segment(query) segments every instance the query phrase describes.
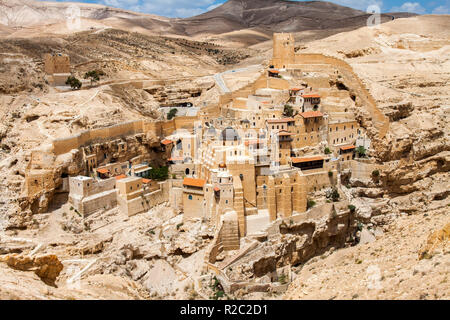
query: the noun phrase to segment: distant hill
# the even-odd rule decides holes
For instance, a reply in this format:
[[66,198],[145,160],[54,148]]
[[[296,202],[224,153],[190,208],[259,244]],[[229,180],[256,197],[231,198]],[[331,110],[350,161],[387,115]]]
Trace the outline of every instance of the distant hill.
[[[311,31],[315,39],[331,35],[339,32],[353,30],[366,25],[369,15],[362,11],[323,1],[311,1],[307,2],[276,0],[230,0],[222,5],[208,12],[194,17],[183,19],[175,19],[140,13],[93,4],[78,3],[82,19],[90,22],[97,27],[100,22],[101,26],[149,34],[194,37],[198,39],[205,37],[214,37],[218,40],[252,45],[269,39],[273,32],[294,32]],[[10,28],[30,27],[56,25],[53,29],[46,28],[46,32],[50,30],[61,30],[59,25],[67,19],[68,9],[74,3],[66,2],[45,2],[30,0],[0,0],[0,24]],[[394,14],[382,14],[382,22],[392,21]],[[408,13],[395,13],[396,18],[413,16]],[[259,34],[255,39],[251,36],[255,34]]]
[[[366,25],[367,19],[370,15],[362,11],[338,5],[330,2],[320,1],[312,1],[306,2],[278,0],[230,0],[211,11],[191,18],[184,19],[178,23],[185,27],[185,31],[188,35],[192,35],[202,33],[213,33],[218,34],[235,31],[241,29],[256,28],[272,32],[298,32],[308,30],[319,30],[350,27],[357,28]],[[382,20],[384,22],[392,20],[391,14],[384,14]],[[396,18],[412,16],[409,13],[397,13]]]

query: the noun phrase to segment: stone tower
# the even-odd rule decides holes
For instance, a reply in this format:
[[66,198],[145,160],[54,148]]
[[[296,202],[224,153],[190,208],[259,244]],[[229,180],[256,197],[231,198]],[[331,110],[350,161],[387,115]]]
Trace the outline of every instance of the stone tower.
[[273,54],[272,65],[276,68],[288,68],[288,66],[295,63],[295,41],[293,35],[289,33],[274,33],[273,38]]
[[50,75],[57,74],[65,74],[70,73],[70,60],[69,56],[61,54],[47,54],[44,56],[45,72]]

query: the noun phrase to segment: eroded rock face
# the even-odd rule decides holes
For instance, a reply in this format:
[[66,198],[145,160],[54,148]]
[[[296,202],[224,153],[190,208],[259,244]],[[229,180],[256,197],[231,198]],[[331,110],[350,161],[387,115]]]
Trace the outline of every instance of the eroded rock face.
[[21,255],[13,254],[9,255],[2,259],[8,266],[14,269],[22,271],[34,271],[41,280],[48,285],[52,286],[56,286],[55,283],[56,280],[63,269],[63,266],[56,255],[49,255],[34,257],[27,256]]
[[425,245],[421,251],[420,249],[419,256],[420,260],[428,258],[429,259],[439,248],[444,250],[448,247],[449,243],[450,235],[450,222],[441,229],[434,232],[429,236]]
[[337,208],[333,209],[334,205],[328,205],[322,208],[318,207],[314,210],[316,217],[297,222],[293,221],[285,221],[278,226],[281,231],[271,235],[267,241],[263,242],[254,250],[230,266],[225,272],[231,281],[247,281],[256,277],[262,277],[275,271],[280,268],[287,266],[297,265],[305,262],[312,258],[325,252],[331,248],[340,248],[353,241],[356,231],[355,214],[349,211],[346,204],[344,203]]

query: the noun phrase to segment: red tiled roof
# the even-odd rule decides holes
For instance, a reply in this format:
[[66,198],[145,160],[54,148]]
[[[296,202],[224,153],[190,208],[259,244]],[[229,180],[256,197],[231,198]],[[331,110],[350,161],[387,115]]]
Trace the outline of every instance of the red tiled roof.
[[202,188],[205,184],[206,182],[207,181],[203,179],[185,178],[183,181],[183,185],[189,186],[198,187]]
[[220,192],[220,188],[216,187],[215,186],[214,191],[218,192],[219,190]]
[[323,117],[323,113],[322,113],[319,111],[307,111],[309,112],[304,112],[300,114],[303,118],[308,118]]
[[344,146],[339,148],[344,151],[349,150],[351,150],[357,148],[353,145],[348,145],[350,146]]
[[278,74],[280,72],[277,70],[273,69],[269,69],[269,72],[272,73]]
[[293,118],[282,118],[280,119],[268,119],[267,122],[270,123],[282,123],[289,122],[293,122],[296,120]]
[[97,172],[103,174],[108,174],[109,172],[109,170],[105,168],[101,168],[97,169]]
[[256,140],[249,140],[244,142],[245,146],[253,145],[257,144],[264,143],[264,140],[260,140],[258,139]]
[[299,91],[303,89],[296,87],[289,89],[292,91]]
[[128,177],[126,176],[128,175],[122,174],[120,175],[115,177],[116,180],[120,180]]
[[320,98],[320,95],[318,94],[303,94],[302,97],[307,98]]
[[317,157],[300,158],[292,158],[292,162],[295,163],[302,163],[306,162],[315,161],[324,160],[324,158],[320,156],[315,156]]
[[168,145],[173,143],[173,141],[167,139],[163,139],[161,143],[164,145]]
[[184,160],[183,157],[171,157],[173,158],[169,158],[168,161],[183,161]]
[[286,131],[282,131],[278,132],[278,135],[281,136],[289,136],[293,135],[293,133]]
[[226,164],[225,163],[221,163],[220,165],[219,163],[219,168],[226,168]]

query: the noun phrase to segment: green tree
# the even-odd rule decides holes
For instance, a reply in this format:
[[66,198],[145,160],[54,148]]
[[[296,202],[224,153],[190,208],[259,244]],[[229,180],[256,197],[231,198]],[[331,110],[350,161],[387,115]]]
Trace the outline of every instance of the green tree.
[[161,181],[167,180],[169,176],[168,167],[164,166],[163,167],[157,168],[152,168],[152,170],[150,170],[149,177],[151,179]]
[[284,106],[283,115],[286,117],[290,117],[294,116],[294,110],[292,106],[287,104]]
[[66,81],[66,85],[70,85],[70,86],[73,90],[77,89],[77,90],[81,88],[82,86],[82,85],[81,81],[76,78],[70,75]]
[[174,108],[170,110],[167,116],[168,121],[169,120],[173,119],[176,115],[178,111],[176,108]]
[[331,151],[329,147],[325,147],[324,152],[326,155],[331,154]]
[[366,148],[365,150],[364,146],[360,146],[356,149],[356,153],[357,152],[359,157],[365,157],[366,155]]
[[91,81],[91,85],[93,82],[99,81],[101,76],[103,76],[106,74],[101,70],[93,70],[86,73],[85,72],[84,79],[89,79],[89,77]]

